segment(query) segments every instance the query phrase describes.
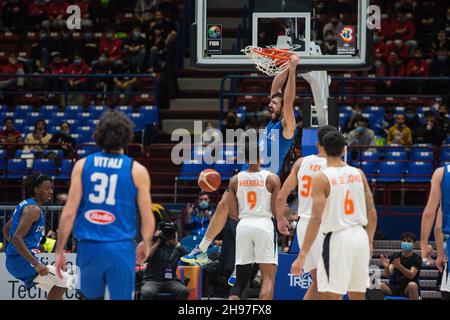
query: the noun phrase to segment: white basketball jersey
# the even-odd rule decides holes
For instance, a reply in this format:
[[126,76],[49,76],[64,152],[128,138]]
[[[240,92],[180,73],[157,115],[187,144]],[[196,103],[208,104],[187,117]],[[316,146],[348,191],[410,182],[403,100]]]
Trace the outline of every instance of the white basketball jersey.
[[322,219],[322,229],[326,233],[339,231],[357,225],[366,226],[368,221],[366,209],[364,185],[360,171],[356,168],[348,166],[342,167],[331,167],[327,168],[322,171],[328,179],[330,184],[330,193],[327,200]]
[[272,217],[271,199],[272,195],[267,189],[266,184],[267,177],[273,173],[266,170],[262,170],[258,172],[253,172],[243,171],[238,173],[238,181],[237,194],[239,214],[240,219],[253,216],[258,217]]
[[311,182],[313,177],[319,172],[325,169],[327,163],[325,158],[319,157],[316,155],[311,155],[303,158],[302,162],[297,175],[298,185],[298,196],[299,200],[298,207],[298,213],[299,217],[310,218],[311,214],[312,203],[311,192]]

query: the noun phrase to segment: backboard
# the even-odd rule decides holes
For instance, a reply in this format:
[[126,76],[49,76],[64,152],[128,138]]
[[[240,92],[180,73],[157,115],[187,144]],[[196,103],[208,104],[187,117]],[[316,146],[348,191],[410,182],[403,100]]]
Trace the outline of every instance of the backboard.
[[369,0],[354,0],[332,1],[306,0],[196,0],[196,15],[193,29],[195,36],[193,50],[193,61],[198,66],[210,66],[216,68],[224,67],[230,69],[240,70],[252,67],[252,61],[240,51],[247,46],[272,47],[291,50],[301,57],[300,68],[306,71],[313,70],[362,70],[370,67],[371,61],[372,34],[367,27],[367,20]]

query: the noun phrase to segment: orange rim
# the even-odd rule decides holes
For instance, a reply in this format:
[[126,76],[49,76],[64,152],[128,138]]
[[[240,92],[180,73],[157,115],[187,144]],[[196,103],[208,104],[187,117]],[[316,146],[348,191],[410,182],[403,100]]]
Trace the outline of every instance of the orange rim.
[[279,49],[273,48],[275,49],[259,48],[260,49],[255,48],[254,47],[253,52],[258,54],[264,56],[268,57],[272,59],[277,60],[277,64],[289,60],[293,53],[290,53],[288,49]]

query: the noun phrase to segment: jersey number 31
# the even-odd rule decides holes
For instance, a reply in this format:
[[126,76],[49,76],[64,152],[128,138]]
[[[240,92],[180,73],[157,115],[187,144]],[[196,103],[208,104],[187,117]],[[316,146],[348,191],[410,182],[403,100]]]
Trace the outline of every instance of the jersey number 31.
[[[94,193],[89,194],[89,202],[96,204],[100,204],[105,203],[112,206],[116,204],[115,196],[118,177],[118,174],[114,174],[110,176],[104,173],[100,173],[96,172],[91,175],[90,179],[93,184],[94,182]],[[108,194],[106,198],[106,196],[108,190]]]

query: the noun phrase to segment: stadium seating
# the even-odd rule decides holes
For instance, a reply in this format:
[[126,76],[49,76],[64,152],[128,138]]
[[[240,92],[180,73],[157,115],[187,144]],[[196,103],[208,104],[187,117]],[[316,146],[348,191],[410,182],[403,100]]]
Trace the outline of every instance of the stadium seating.
[[61,162],[61,166],[59,174],[56,177],[57,180],[69,180],[71,175],[72,167],[72,160],[67,159],[63,159]]
[[377,182],[386,183],[397,182],[401,182],[402,176],[403,178],[404,167],[403,163],[396,161],[388,161],[384,162],[381,162],[379,173],[379,175],[377,178]]
[[21,159],[9,159],[7,163],[7,171],[6,175],[7,179],[12,179],[16,180],[17,179],[21,179],[25,176],[27,175],[27,165],[25,160]]
[[56,169],[55,162],[54,160],[46,159],[36,159],[33,161],[33,165],[32,170],[34,171],[38,171],[42,173],[50,176],[53,177],[56,175]]
[[407,174],[405,177],[405,182],[410,183],[429,183],[431,179],[431,176],[433,172],[433,167],[431,162],[413,161],[408,163],[407,170]]
[[205,169],[211,167],[201,161],[197,160],[188,160],[184,162],[183,162],[180,173],[177,179],[181,181],[197,180],[199,173]]

